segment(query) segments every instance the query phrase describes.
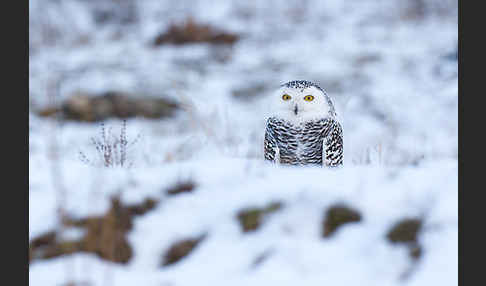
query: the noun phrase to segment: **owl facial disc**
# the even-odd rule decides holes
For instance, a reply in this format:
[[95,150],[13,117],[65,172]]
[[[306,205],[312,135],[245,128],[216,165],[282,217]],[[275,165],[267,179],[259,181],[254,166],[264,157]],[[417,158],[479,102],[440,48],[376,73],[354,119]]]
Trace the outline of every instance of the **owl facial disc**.
[[310,82],[304,81],[295,81],[282,85],[275,93],[272,97],[272,102],[270,106],[273,115],[291,122],[295,124],[299,124],[306,121],[315,119],[324,118],[333,114],[333,108],[330,104],[331,102],[326,93],[318,86]]

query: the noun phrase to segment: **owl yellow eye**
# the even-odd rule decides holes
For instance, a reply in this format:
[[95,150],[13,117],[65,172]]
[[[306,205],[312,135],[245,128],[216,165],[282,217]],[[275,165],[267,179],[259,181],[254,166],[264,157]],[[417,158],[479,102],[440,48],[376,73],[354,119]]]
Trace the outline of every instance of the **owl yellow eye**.
[[314,96],[310,95],[308,95],[304,97],[305,102],[306,101],[310,101],[314,100]]
[[283,100],[290,100],[291,98],[291,96],[287,94],[284,94],[282,97]]

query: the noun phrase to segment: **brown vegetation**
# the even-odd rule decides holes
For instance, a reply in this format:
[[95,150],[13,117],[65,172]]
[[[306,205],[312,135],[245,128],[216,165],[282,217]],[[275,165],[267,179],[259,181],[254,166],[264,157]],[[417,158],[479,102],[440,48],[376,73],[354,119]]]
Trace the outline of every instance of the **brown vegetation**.
[[132,229],[134,216],[142,215],[151,210],[157,205],[158,201],[149,198],[140,204],[130,205],[123,205],[118,197],[111,199],[111,208],[103,215],[77,219],[66,217],[63,222],[66,227],[76,227],[84,229],[84,236],[78,240],[62,240],[58,232],[52,231],[32,239],[29,245],[29,262],[39,259],[47,259],[78,252],[86,252],[93,253],[106,260],[118,263],[127,263],[132,257],[132,248],[126,238],[126,234]]
[[181,45],[191,43],[200,43],[223,44],[233,44],[240,38],[237,35],[226,32],[220,31],[210,26],[196,23],[191,19],[189,18],[186,22],[181,25],[171,25],[166,32],[163,33],[156,37],[153,45],[157,46],[168,43],[172,44]]
[[49,106],[38,111],[37,115],[46,117],[58,114],[64,119],[70,120],[91,122],[100,121],[113,117],[118,118],[128,118],[138,116],[149,118],[160,118],[172,116],[178,108],[178,104],[163,98],[147,97],[131,94],[115,91],[109,91],[101,94],[91,94],[83,92],[79,92],[75,93],[62,103],[60,108]]

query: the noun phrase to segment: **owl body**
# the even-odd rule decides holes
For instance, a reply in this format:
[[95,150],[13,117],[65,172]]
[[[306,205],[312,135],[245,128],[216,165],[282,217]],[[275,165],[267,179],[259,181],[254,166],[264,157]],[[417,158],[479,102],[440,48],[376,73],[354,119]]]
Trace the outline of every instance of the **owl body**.
[[[267,121],[264,143],[264,155],[266,160],[282,164],[297,165],[313,165],[336,166],[342,165],[343,159],[343,146],[342,129],[340,123],[337,121],[331,99],[327,95],[319,86],[307,81],[294,81],[283,85],[282,89],[277,92],[278,97],[285,102]],[[299,97],[304,99],[300,101]]]

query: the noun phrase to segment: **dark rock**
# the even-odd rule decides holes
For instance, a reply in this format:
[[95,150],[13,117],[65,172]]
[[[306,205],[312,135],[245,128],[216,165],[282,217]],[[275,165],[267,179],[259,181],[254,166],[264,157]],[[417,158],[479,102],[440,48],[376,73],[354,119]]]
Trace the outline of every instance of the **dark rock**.
[[274,202],[267,206],[268,207],[260,208],[256,207],[244,209],[237,214],[237,217],[240,223],[243,232],[248,232],[257,230],[260,226],[265,216],[278,210],[282,208],[282,203],[278,202]]
[[423,251],[421,246],[418,241],[418,236],[423,226],[423,221],[418,218],[405,218],[396,223],[389,231],[387,234],[387,239],[392,243],[405,244],[408,248],[410,257],[415,260],[419,259],[422,255]]
[[361,215],[358,211],[346,206],[342,204],[338,204],[333,206],[332,206],[327,210],[323,224],[323,229],[322,233],[323,237],[329,237],[340,227],[345,224],[349,223],[358,222],[362,220]]
[[183,181],[185,182],[180,182],[176,184],[167,190],[166,193],[169,195],[174,195],[182,193],[192,192],[196,186],[194,182],[190,181]]
[[416,242],[418,234],[422,226],[422,222],[420,219],[412,218],[406,218],[396,223],[390,230],[387,235],[388,240],[393,243],[399,243]]
[[170,265],[175,263],[179,261],[183,258],[190,254],[195,248],[205,237],[204,235],[197,238],[191,239],[187,239],[179,241],[173,244],[169,249],[164,256],[162,264],[164,266]]

